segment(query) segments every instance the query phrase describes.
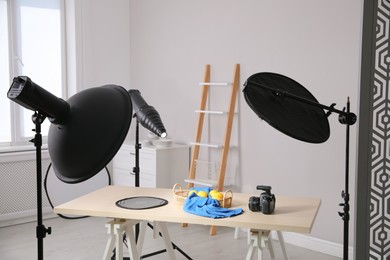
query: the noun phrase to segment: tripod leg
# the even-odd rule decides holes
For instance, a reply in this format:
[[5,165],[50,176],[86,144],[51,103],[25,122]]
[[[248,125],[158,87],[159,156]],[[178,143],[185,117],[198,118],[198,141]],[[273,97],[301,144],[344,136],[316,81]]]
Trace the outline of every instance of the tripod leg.
[[32,130],[36,133],[34,138],[29,142],[33,142],[36,148],[36,170],[37,176],[36,180],[37,186],[37,222],[36,233],[38,252],[38,260],[43,260],[44,256],[43,249],[43,240],[47,234],[51,235],[51,228],[46,228],[43,224],[42,201],[42,162],[41,149],[42,145],[41,124],[45,120],[45,116],[44,116],[38,112],[35,112],[32,118],[36,128]]

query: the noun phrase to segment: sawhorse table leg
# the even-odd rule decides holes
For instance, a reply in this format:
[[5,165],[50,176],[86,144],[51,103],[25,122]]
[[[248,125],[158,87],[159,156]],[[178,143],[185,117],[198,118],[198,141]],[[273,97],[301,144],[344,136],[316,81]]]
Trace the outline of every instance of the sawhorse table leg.
[[283,235],[281,231],[277,231],[276,230],[277,234],[281,248],[283,255],[285,260],[288,260],[288,257],[287,252],[285,247],[285,243]]
[[[141,255],[144,242],[147,223],[147,221],[131,220],[118,219],[114,219],[106,224],[108,230],[109,238],[104,253],[103,260],[110,260],[112,252],[115,249],[116,260],[123,260],[123,235],[125,232],[128,243],[128,247],[130,259],[139,260]],[[153,238],[157,237],[158,232],[160,232],[165,245],[166,250],[171,260],[176,260],[176,257],[166,224],[163,222],[154,222],[154,226],[153,229],[154,233]],[[140,223],[140,230],[138,239],[137,243],[135,240],[135,236],[133,228],[134,225]]]
[[140,259],[135,239],[133,228],[134,225],[139,223],[141,221],[118,219],[114,219],[106,224],[107,229],[110,236],[107,243],[104,254],[103,260],[111,260],[111,253],[115,247],[115,251],[116,259],[123,260],[123,234],[125,233],[129,243],[128,248],[130,258],[139,260]]
[[[268,230],[251,230],[251,242],[247,253],[246,260],[251,260],[253,255],[254,249],[256,246],[258,250],[258,260],[262,260],[263,258],[263,249],[267,247],[270,253],[271,259],[274,260],[275,258],[274,250],[272,241],[271,232]],[[278,235],[281,247],[283,254],[285,260],[288,260],[288,258],[282,233],[279,231],[277,231],[277,235]]]
[[176,255],[175,255],[173,246],[170,238],[166,224],[167,223],[155,221],[154,224],[155,236],[157,236],[157,232],[161,232],[163,241],[164,241],[165,247],[168,254],[171,260],[176,260]]

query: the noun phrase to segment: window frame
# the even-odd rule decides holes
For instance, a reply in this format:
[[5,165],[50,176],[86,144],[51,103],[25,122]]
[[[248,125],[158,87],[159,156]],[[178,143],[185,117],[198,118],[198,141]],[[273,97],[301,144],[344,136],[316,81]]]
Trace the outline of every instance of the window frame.
[[[9,0],[5,0],[7,11],[8,33],[9,75],[9,86],[10,86],[14,77],[21,75],[22,69],[22,61],[20,60],[21,42],[19,31],[21,26],[20,21],[17,21],[20,16],[17,15],[17,1]],[[24,127],[29,127],[24,125],[23,121],[21,120],[25,109],[21,106],[14,102],[10,102],[10,110],[11,118],[10,122],[11,126],[11,140],[8,142],[0,142],[0,153],[4,152],[24,150],[30,150],[34,149],[29,142],[32,136],[34,136],[34,132],[32,131],[30,136],[24,136]],[[66,99],[68,94],[67,87],[67,63],[66,18],[66,11],[65,0],[59,0],[60,23],[61,67],[61,98]],[[47,148],[47,134],[42,132],[43,148]],[[31,122],[32,129],[34,128],[33,122]],[[30,111],[32,116],[34,112]],[[45,122],[49,120],[46,118]]]

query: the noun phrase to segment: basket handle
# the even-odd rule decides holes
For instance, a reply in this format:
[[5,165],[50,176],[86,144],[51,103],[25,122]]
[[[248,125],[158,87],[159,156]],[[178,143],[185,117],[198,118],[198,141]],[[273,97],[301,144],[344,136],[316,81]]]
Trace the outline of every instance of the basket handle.
[[225,208],[225,198],[229,198],[233,199],[233,192],[229,189],[230,190],[226,190],[223,195],[223,200],[222,207]]
[[178,183],[176,183],[173,188],[173,194],[175,195],[176,190],[177,190],[181,191],[182,189],[181,185]]
[[224,198],[228,197],[229,198],[233,198],[233,194],[232,190],[228,189],[230,190],[227,190],[225,191],[223,196]]

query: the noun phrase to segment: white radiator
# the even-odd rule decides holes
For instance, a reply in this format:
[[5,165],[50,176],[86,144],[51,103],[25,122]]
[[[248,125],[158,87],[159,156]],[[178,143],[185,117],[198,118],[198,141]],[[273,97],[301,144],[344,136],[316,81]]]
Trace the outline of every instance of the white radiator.
[[[0,153],[0,227],[36,220],[37,211],[36,155],[35,151],[8,153]],[[52,168],[51,168],[48,175],[47,182],[47,192],[53,205],[56,206],[110,184],[110,176],[107,168],[103,169],[94,176],[87,180],[76,184],[70,184],[62,182],[56,177]],[[54,217],[55,216],[52,212],[52,208],[46,195],[43,183],[45,179],[46,173],[51,161],[47,150],[42,150],[42,203],[44,218]]]
[[[8,225],[23,222],[27,220],[35,220],[36,218],[37,201],[36,166],[35,151],[29,151],[25,152],[20,152],[0,154],[0,226]],[[49,156],[47,150],[42,150],[42,180],[43,180],[50,162]],[[42,182],[42,204],[44,211],[42,212],[50,212],[51,208],[44,191]]]

